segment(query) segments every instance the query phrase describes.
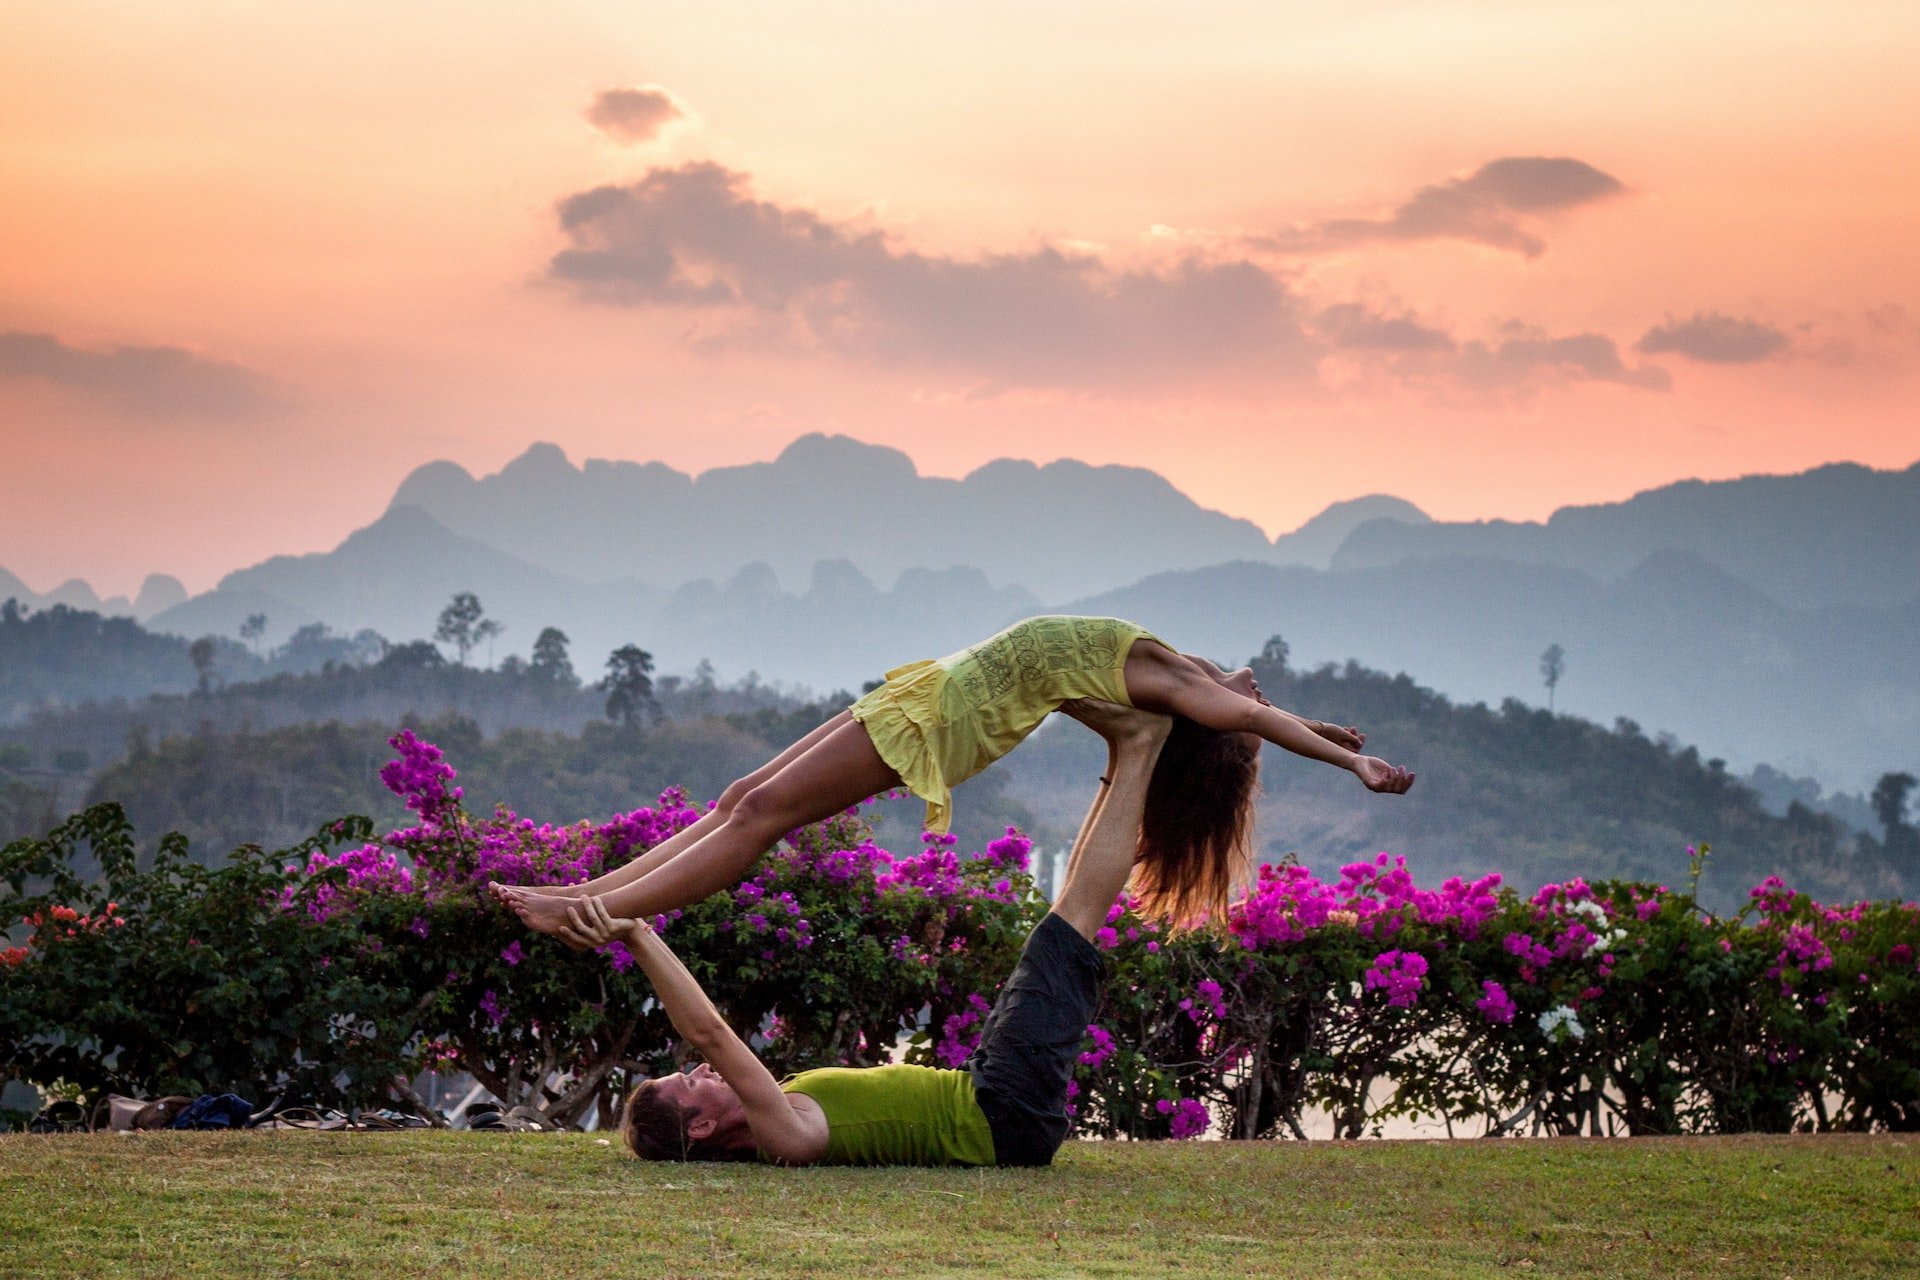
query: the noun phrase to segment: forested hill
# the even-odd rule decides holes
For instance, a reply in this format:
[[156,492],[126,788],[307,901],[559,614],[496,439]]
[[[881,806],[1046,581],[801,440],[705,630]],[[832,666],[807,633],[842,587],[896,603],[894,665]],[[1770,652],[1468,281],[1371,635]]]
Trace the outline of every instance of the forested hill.
[[1800,888],[1829,899],[1920,897],[1920,850],[1904,817],[1891,834],[1891,853],[1883,839],[1855,835],[1834,817],[1794,803],[1782,817],[1767,812],[1758,793],[1712,759],[1663,735],[1656,741],[1625,719],[1609,728],[1508,700],[1500,708],[1454,704],[1402,675],[1390,677],[1353,666],[1283,674],[1278,664],[1254,661],[1268,696],[1311,717],[1358,725],[1368,733],[1368,750],[1418,772],[1415,792],[1401,798],[1365,794],[1347,775],[1269,750],[1265,766],[1269,804],[1261,829],[1269,854],[1291,849],[1316,867],[1383,850],[1406,853],[1423,879],[1499,871],[1526,889],[1575,875],[1643,878],[1675,885],[1685,882],[1687,844],[1711,843],[1702,900],[1723,910],[1744,902],[1747,890],[1768,874],[1779,874]]
[[[1323,872],[1382,849],[1407,856],[1421,883],[1496,870],[1523,890],[1554,879],[1629,876],[1680,885],[1688,874],[1685,846],[1705,841],[1714,846],[1703,883],[1703,901],[1721,911],[1739,906],[1751,886],[1772,872],[1825,899],[1920,897],[1920,853],[1900,795],[1892,826],[1858,838],[1832,817],[1796,806],[1783,817],[1769,814],[1755,791],[1692,748],[1650,738],[1628,722],[1610,728],[1512,703],[1458,706],[1409,679],[1348,666],[1287,671],[1277,648],[1256,666],[1269,697],[1306,715],[1360,725],[1369,735],[1368,750],[1419,771],[1419,782],[1407,797],[1372,796],[1349,775],[1269,748],[1258,840],[1269,859],[1292,853]],[[255,729],[256,720],[219,714],[228,703],[258,712],[270,686],[289,698],[359,676],[339,671],[184,700],[202,713],[195,729],[176,735],[136,734],[134,752],[101,770],[79,798],[120,800],[148,841],[170,827],[189,832],[204,858],[244,841],[284,844],[344,811],[363,811],[396,823],[404,816],[375,778],[397,718]],[[670,688],[661,715],[629,727],[583,717],[595,696],[577,688],[564,696],[578,729],[511,728],[484,734],[471,719],[428,704],[422,732],[447,748],[473,809],[505,803],[536,819],[568,821],[636,807],[673,783],[704,799],[838,708],[839,700],[806,703],[737,687],[700,693]],[[1007,760],[959,789],[956,830],[975,849],[1011,822],[1030,830],[1043,850],[1063,848],[1081,817],[1105,758],[1097,741],[1065,721],[1046,726]],[[525,674],[465,672],[458,693],[469,712],[534,695]],[[905,800],[884,807],[882,837],[896,849],[914,845],[919,805]],[[365,672],[391,695],[390,673]]]

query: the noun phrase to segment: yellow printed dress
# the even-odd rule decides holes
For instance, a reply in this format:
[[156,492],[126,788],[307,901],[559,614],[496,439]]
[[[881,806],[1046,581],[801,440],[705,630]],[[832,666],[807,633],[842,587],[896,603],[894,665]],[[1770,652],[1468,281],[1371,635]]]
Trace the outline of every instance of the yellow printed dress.
[[917,661],[889,671],[885,682],[851,706],[851,715],[865,726],[880,756],[927,805],[926,829],[945,833],[951,817],[951,789],[1008,753],[1064,701],[1083,697],[1130,705],[1123,668],[1134,643],[1142,638],[1165,643],[1135,624],[1114,618],[1046,615],[1027,619],[982,642],[943,659]]

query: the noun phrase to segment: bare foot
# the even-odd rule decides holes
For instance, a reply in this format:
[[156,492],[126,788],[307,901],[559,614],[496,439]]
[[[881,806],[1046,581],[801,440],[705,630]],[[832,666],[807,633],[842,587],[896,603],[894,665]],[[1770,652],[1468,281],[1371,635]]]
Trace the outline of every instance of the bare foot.
[[523,886],[498,886],[498,895],[508,908],[512,910],[527,927],[542,934],[557,935],[567,924],[567,911],[576,899],[572,895],[560,896],[548,893],[532,893]]
[[537,896],[549,896],[577,898],[586,896],[584,883],[568,885],[507,885],[497,882],[489,882],[488,888],[494,898],[505,904],[509,892]]

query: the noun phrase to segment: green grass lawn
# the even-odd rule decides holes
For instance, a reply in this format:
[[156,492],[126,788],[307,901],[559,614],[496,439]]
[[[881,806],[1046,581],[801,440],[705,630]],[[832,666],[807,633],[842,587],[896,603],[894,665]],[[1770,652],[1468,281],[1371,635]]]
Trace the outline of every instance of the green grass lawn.
[[1752,1137],[1698,1139],[1321,1143],[1068,1143],[1051,1170],[780,1170],[750,1166],[638,1164],[586,1135],[457,1133],[335,1134],[284,1132],[0,1137],[0,1276],[632,1276],[637,1277],[1134,1276],[1442,1277],[1496,1275],[1855,1277],[1920,1275],[1920,1138],[1886,1136]]

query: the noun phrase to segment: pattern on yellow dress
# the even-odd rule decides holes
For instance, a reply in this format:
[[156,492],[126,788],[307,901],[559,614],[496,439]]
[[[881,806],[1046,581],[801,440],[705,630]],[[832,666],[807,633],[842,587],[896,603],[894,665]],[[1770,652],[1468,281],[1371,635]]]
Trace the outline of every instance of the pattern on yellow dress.
[[951,789],[1010,751],[1064,701],[1085,696],[1130,705],[1124,678],[1125,661],[1135,641],[1143,638],[1165,643],[1135,624],[1114,618],[1047,615],[1027,619],[973,646],[942,659],[918,661],[888,672],[886,682],[853,704],[851,714],[865,726],[880,756],[927,805],[927,829],[945,832],[951,820]]

